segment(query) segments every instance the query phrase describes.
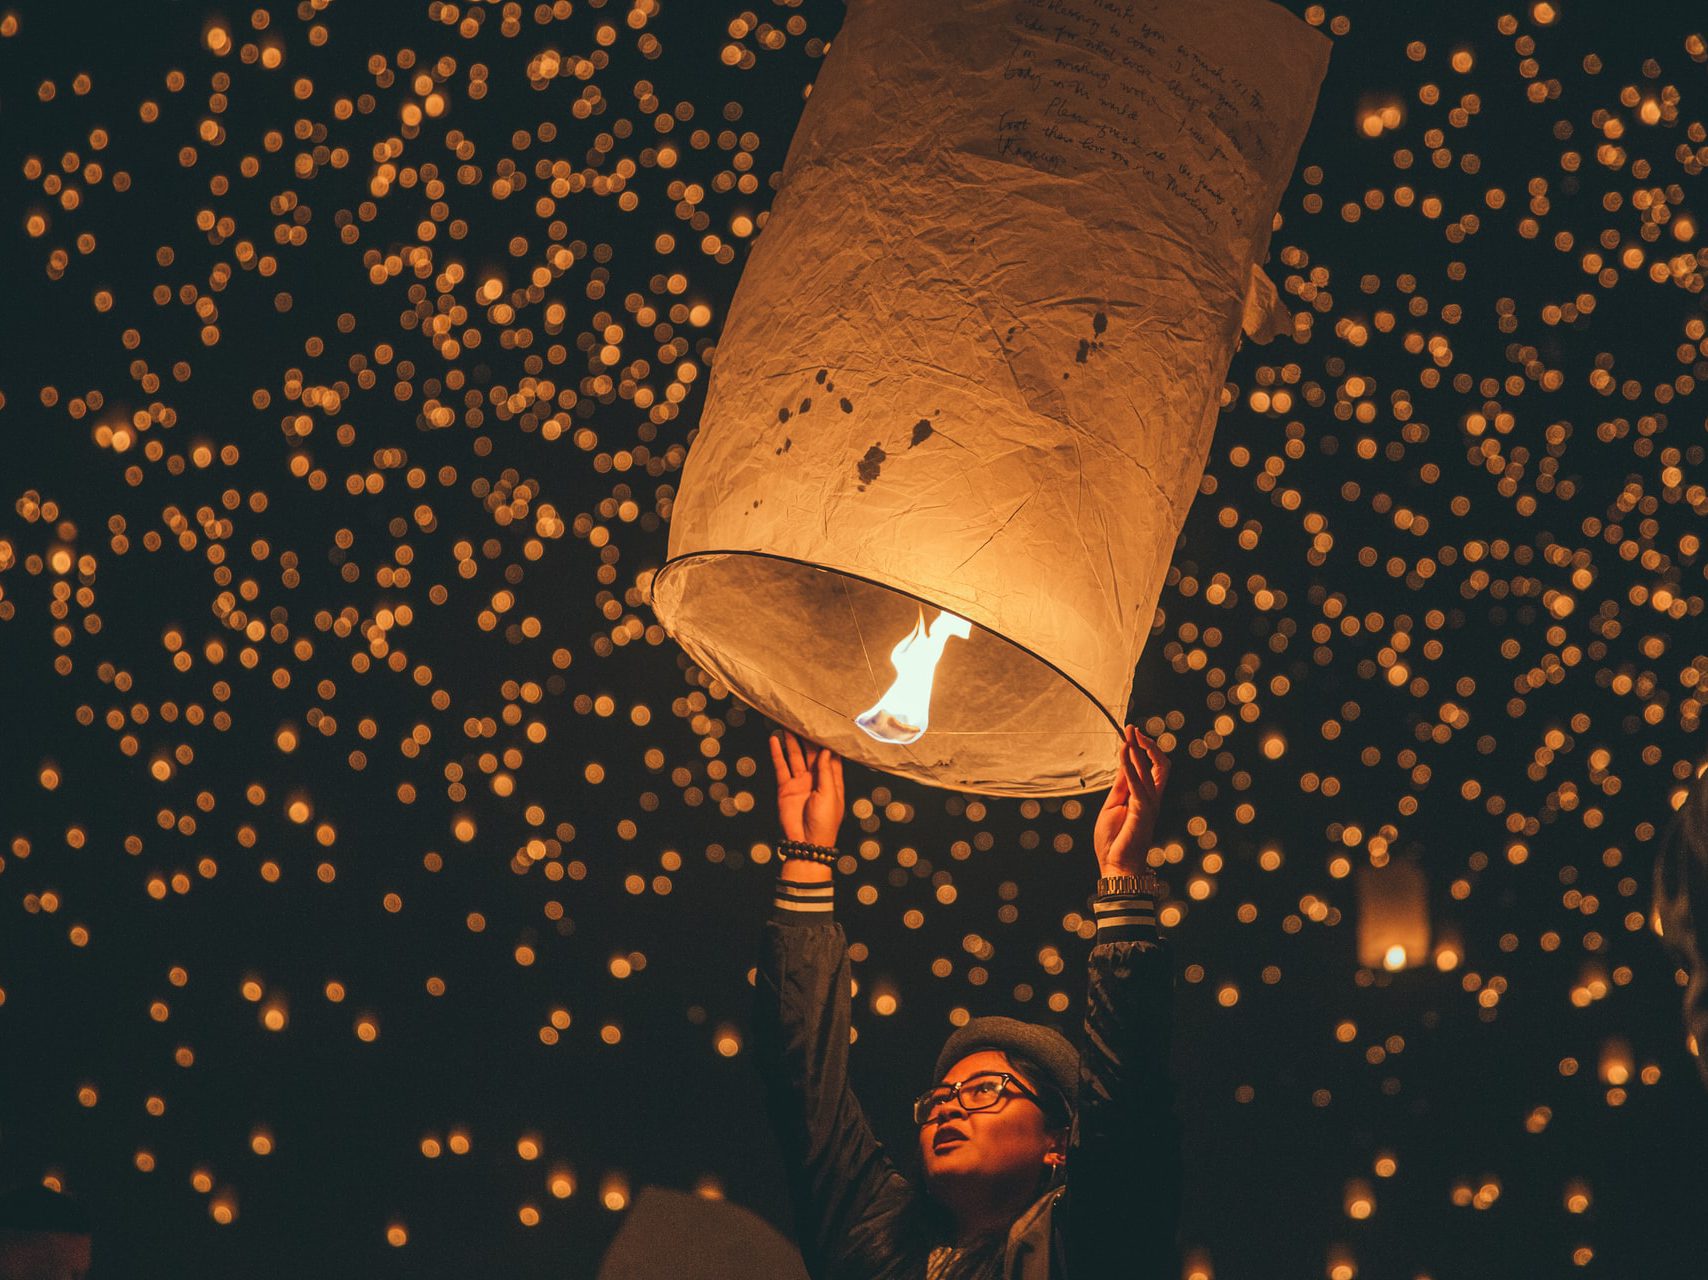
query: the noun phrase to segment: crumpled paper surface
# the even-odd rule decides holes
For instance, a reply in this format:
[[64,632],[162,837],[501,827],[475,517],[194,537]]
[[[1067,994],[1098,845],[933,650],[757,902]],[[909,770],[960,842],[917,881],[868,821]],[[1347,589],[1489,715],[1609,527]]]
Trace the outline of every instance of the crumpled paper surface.
[[[996,794],[1082,793],[1113,781],[1116,735],[1176,539],[1205,463],[1227,366],[1242,328],[1261,341],[1291,326],[1260,264],[1327,63],[1329,40],[1267,0],[956,0],[855,0],[808,101],[769,220],[755,243],[713,359],[706,406],[672,513],[669,559],[652,583],[655,612],[692,658],[760,710],[859,761],[937,785]],[[874,742],[851,723],[892,681],[888,650],[916,621],[920,602],[957,613],[983,630],[947,644],[927,735],[907,748]]]

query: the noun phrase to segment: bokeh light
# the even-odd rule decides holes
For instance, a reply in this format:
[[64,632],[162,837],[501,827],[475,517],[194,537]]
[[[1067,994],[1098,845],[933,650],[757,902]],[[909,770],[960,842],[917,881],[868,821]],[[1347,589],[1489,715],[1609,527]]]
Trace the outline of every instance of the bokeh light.
[[[468,1272],[501,1253],[515,1275],[588,1272],[642,1187],[662,1182],[787,1218],[747,1040],[751,963],[775,863],[764,724],[676,651],[645,606],[730,295],[772,199],[799,107],[844,13],[838,0],[617,0],[499,5],[413,2],[400,8],[115,6],[93,25],[43,7],[0,16],[12,312],[0,405],[0,901],[0,1177],[68,1190],[136,1257],[173,1257],[182,1274]],[[1696,391],[1708,378],[1700,174],[1708,159],[1707,38],[1683,11],[1612,23],[1590,5],[1291,6],[1337,43],[1315,126],[1278,219],[1268,266],[1295,317],[1293,335],[1236,356],[1213,452],[1139,670],[1132,716],[1174,759],[1155,849],[1180,974],[1176,1056],[1188,1133],[1187,1276],[1697,1273],[1707,1110],[1676,1013],[1679,975],[1653,938],[1648,874],[1655,841],[1703,755],[1706,455]],[[852,768],[837,912],[853,945],[856,1078],[883,1138],[906,1148],[906,1107],[943,1033],[985,1012],[1074,1025],[1082,996],[1096,798],[1002,801],[945,794]],[[1424,873],[1430,937],[1358,962],[1359,877],[1403,865]]]

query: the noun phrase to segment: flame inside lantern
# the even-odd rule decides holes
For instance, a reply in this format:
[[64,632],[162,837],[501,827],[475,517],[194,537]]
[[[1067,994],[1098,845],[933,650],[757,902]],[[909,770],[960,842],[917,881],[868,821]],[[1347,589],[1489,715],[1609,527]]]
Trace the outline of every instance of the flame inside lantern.
[[877,741],[900,745],[912,743],[923,735],[929,723],[929,708],[936,668],[947,641],[950,637],[970,638],[971,623],[943,610],[927,629],[921,608],[915,627],[894,647],[889,658],[898,675],[878,703],[854,719],[857,726]]

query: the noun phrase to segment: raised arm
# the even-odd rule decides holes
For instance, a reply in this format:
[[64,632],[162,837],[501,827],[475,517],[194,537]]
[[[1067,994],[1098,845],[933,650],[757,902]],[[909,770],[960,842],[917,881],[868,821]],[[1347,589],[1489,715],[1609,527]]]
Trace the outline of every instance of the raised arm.
[[1099,929],[1090,956],[1076,1121],[1068,1156],[1068,1202],[1061,1236],[1070,1274],[1118,1274],[1140,1280],[1171,1280],[1179,1274],[1176,1237],[1182,1190],[1181,1136],[1169,1068],[1174,964],[1156,929],[1154,876],[1145,861],[1169,764],[1154,742],[1129,725],[1121,750],[1122,772],[1098,817],[1094,838],[1104,890],[1092,901]]
[[[874,1136],[849,1083],[850,969],[844,932],[834,919],[832,867],[809,861],[784,858],[779,869],[771,918],[765,926],[757,977],[753,1030],[757,1064],[765,1083],[767,1105],[783,1154],[795,1212],[798,1242],[810,1273],[816,1278],[875,1275],[892,1256],[895,1215],[911,1191]],[[832,847],[843,812],[841,760],[825,748],[805,754],[792,734],[771,742],[779,783],[779,810],[786,839]]]

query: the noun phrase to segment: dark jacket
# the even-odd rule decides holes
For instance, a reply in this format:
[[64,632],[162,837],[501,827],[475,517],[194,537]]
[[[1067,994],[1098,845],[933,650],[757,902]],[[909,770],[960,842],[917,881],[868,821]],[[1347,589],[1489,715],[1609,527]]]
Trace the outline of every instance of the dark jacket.
[[[1112,1275],[1137,1280],[1172,1280],[1180,1274],[1175,1239],[1181,1193],[1180,1135],[1168,1067],[1172,994],[1172,959],[1152,925],[1105,930],[1091,949],[1075,1123],[1070,1142],[1066,1185],[1047,1193],[1017,1220],[1009,1236],[1004,1273],[1008,1280],[1081,1280]],[[754,1048],[793,1194],[798,1242],[814,1280],[921,1280],[934,1244],[918,1210],[916,1193],[874,1136],[849,1083],[850,969],[844,932],[825,905],[806,910],[781,894],[764,934],[756,985]]]

